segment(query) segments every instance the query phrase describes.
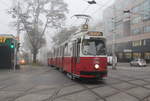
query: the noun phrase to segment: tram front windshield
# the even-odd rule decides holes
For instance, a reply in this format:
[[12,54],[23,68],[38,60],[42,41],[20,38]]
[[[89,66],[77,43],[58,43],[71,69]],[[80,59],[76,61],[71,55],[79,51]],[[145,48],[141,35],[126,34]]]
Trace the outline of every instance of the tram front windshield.
[[82,51],[84,55],[106,55],[106,49],[105,44],[105,40],[101,39],[84,39],[82,43]]

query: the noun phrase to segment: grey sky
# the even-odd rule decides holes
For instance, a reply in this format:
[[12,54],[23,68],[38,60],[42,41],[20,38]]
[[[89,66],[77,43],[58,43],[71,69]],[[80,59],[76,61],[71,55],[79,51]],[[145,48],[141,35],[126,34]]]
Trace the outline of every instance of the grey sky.
[[[105,5],[105,7],[111,4],[114,0],[96,0],[98,4],[99,5],[87,5],[89,4],[85,1],[87,0],[64,0],[67,4],[68,2],[69,13],[67,17],[68,18],[67,21],[67,26],[71,26],[69,25],[76,21],[74,20],[76,19],[71,19],[71,16],[75,14],[80,14],[82,13],[91,15],[93,17],[94,21],[98,19],[98,20],[102,18],[101,14],[101,10],[103,10],[99,8],[104,5]],[[1,33],[3,34],[7,33],[8,34],[14,34],[14,36],[16,32],[15,28],[14,28],[9,25],[12,21],[11,16],[7,14],[6,10],[10,8],[11,6],[11,1],[13,0],[0,0],[0,35]]]
[[7,33],[8,34],[12,34],[16,32],[15,30],[16,29],[9,26],[11,25],[9,25],[12,20],[10,15],[7,14],[7,8],[8,10],[11,6],[11,4],[10,0],[0,0],[0,35],[2,33],[3,34]]
[[70,25],[70,22],[72,24],[76,22],[76,23],[78,22],[74,19],[71,19],[71,16],[75,14],[81,14],[81,13],[90,15],[93,19],[95,23],[96,22],[98,21],[96,20],[101,20],[102,18],[102,13],[103,9],[104,9],[111,4],[112,4],[114,0],[94,0],[98,3],[95,5],[90,5],[85,1],[89,1],[87,0],[64,0],[67,4],[68,2],[68,7],[70,11],[68,15],[68,25]]

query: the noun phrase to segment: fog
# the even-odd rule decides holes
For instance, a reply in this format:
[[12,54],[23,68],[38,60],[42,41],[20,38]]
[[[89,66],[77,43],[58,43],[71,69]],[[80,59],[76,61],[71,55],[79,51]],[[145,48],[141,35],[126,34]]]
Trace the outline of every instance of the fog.
[[[89,1],[87,0],[63,0],[68,4],[69,14],[68,12],[67,17],[66,26],[70,27],[71,25],[75,24],[77,25],[81,23],[76,20],[77,19],[72,19],[71,17],[75,14],[86,14],[91,15],[93,19],[92,23],[94,20],[94,23],[101,20],[102,18],[102,13],[103,9],[104,9],[108,6],[112,4],[114,0],[96,0],[97,4],[91,5],[90,5],[85,1]],[[0,26],[0,31],[1,31],[0,33],[5,34],[5,33],[8,34],[12,34],[16,35],[16,28],[13,27],[15,26],[11,26],[11,22],[13,21],[10,15],[8,15],[7,10],[11,8],[13,3],[13,6],[16,2],[16,0],[0,0],[0,23],[1,21]]]
[[[69,11],[67,15],[66,14],[67,18],[66,23],[64,27],[78,26],[81,25],[82,22],[79,20],[71,17],[76,14],[86,14],[91,16],[92,17],[90,25],[93,26],[95,26],[95,24],[100,23],[102,19],[102,14],[103,10],[113,3],[115,1],[113,0],[95,0],[96,2],[96,4],[91,4],[93,5],[88,4],[87,0],[64,0],[68,5],[68,9]],[[16,35],[17,32],[16,29],[12,24],[12,23],[14,20],[11,15],[8,14],[8,10],[11,10],[9,9],[14,7],[12,6],[17,4],[16,0],[0,0],[0,23],[0,34],[11,34]],[[42,49],[41,48],[40,57],[43,52],[44,54],[52,48],[53,43],[51,39],[59,30],[51,29],[46,31],[45,36],[47,41],[47,45],[43,48],[47,48],[46,49]],[[23,35],[27,33],[20,32],[21,39],[21,43],[23,43],[24,39]]]

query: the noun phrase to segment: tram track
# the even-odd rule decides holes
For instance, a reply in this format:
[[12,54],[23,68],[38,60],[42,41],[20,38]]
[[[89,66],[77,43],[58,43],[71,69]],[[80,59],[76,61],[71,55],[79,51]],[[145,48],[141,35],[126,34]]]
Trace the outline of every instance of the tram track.
[[[145,86],[144,84],[143,86],[141,85],[136,84],[130,82],[132,81],[139,80],[143,81],[140,79],[131,77],[135,80],[125,81],[127,80],[122,80],[118,78],[115,78],[121,80],[122,82],[126,82],[126,83],[136,86],[134,87],[129,89],[123,90],[118,89],[118,88],[111,86],[113,85],[108,85],[115,89],[120,90],[120,92],[123,92],[127,94],[136,98],[140,101],[144,101],[142,100],[146,97],[142,98],[142,99],[136,96],[134,96],[134,95],[127,92],[125,91],[135,88],[140,87],[150,90],[150,88],[146,87]],[[150,96],[150,93],[147,95]],[[114,78],[113,76],[112,78]],[[149,83],[150,83],[150,82],[149,81]]]
[[[93,91],[93,90],[82,84],[79,84],[86,89],[88,91],[92,93],[100,99],[95,100],[97,101],[101,99],[105,101],[107,101],[106,98],[105,98],[101,96],[97,93]],[[96,88],[97,88],[97,87],[96,86]],[[99,88],[99,87],[98,86],[98,88]]]
[[[69,84],[71,85],[67,85],[61,86],[56,88],[55,92],[47,99],[43,100],[44,101],[54,101],[54,100],[59,92],[59,91],[65,87],[71,86],[76,84]],[[19,98],[29,94],[34,94],[34,93],[42,91],[43,89],[37,91],[29,92],[33,89],[36,88],[37,84],[36,87],[34,84],[34,86],[30,88],[25,91],[23,92],[25,93],[23,93],[18,96],[14,98],[12,98],[14,99],[10,101],[14,101]],[[39,75],[37,76],[44,74],[48,72],[57,71],[54,67],[54,69],[50,68],[50,69],[43,71],[39,73],[37,73],[31,77],[36,76]],[[54,89],[55,89],[55,88],[54,87]]]
[[71,84],[67,85],[62,85],[56,88],[55,92],[48,98],[41,101],[53,101],[57,98],[59,97],[57,97],[58,95],[58,94],[63,88],[68,87],[75,85],[77,84]]
[[94,91],[92,90],[100,87],[105,87],[105,85],[95,86],[97,87],[92,87],[90,88],[85,85],[80,82],[82,81],[78,82],[77,81],[77,85],[81,86],[82,87],[84,88],[81,90],[76,91],[69,93],[57,96],[56,99],[60,98],[71,95],[79,93],[86,91],[88,91],[93,94],[98,98],[96,101],[101,100],[99,99],[106,101],[106,98],[101,96],[97,93]]
[[[110,78],[119,79],[119,80],[130,84],[141,87],[148,89],[150,89],[150,88],[144,87],[145,85],[150,84],[150,81],[142,80],[144,79],[148,79],[146,78],[141,79],[137,78],[134,78],[130,76],[123,75],[119,75],[121,76],[129,78],[132,78],[132,80],[123,80],[119,78],[112,77]],[[144,86],[137,84],[131,82],[133,81],[137,81],[135,80],[140,80],[147,83],[148,84],[144,84]]]
[[[96,99],[98,100],[103,99],[101,100],[107,101],[106,98],[108,97],[112,97],[110,96],[116,95],[123,92],[124,93],[129,95],[135,98],[140,101],[143,101],[144,98],[142,99],[134,95],[127,92],[125,91],[127,91],[134,88],[141,87],[147,89],[149,89],[150,91],[150,88],[146,87],[144,87],[146,84],[142,86],[143,85],[139,85],[137,84],[131,83],[131,81],[140,80],[145,82],[150,83],[150,82],[149,82],[145,80],[142,80],[144,79],[148,79],[146,78],[138,79],[140,78],[134,78],[126,75],[119,75],[121,76],[129,78],[133,78],[130,80],[123,80],[119,78],[113,77],[111,77],[111,79],[115,79],[120,81],[122,81],[118,83],[117,81],[117,83],[109,84],[108,83],[104,85],[102,85],[95,87],[88,88],[86,85],[80,83],[76,83],[78,84],[84,88],[84,89],[76,91],[70,93],[57,96],[57,95],[60,90],[61,89],[56,90],[56,91],[52,97],[53,100],[43,100],[46,101],[54,101],[53,97],[56,99],[61,98],[65,96],[67,96],[82,92],[87,91],[91,92],[92,93],[100,99]],[[118,91],[117,93],[114,93],[110,95],[104,97],[99,95],[99,94],[92,90],[100,87],[105,87],[106,85]],[[122,89],[124,90],[115,87],[113,85],[118,84],[122,84],[120,83],[127,83],[132,85],[135,86],[127,89]]]
[[[118,93],[123,92],[122,90],[115,88],[109,84],[106,84],[106,85],[101,85],[102,86],[92,87],[92,88],[88,88],[86,85],[83,84],[77,84],[81,86],[85,89],[82,89],[82,90],[78,90],[79,91],[71,92],[72,93],[64,94],[56,97],[56,100],[57,98],[61,98],[65,96],[69,96],[70,95],[76,94],[81,92],[88,91],[95,95],[95,96],[99,98],[96,101],[100,100],[101,99],[105,101],[108,101],[106,100],[107,97],[110,97],[119,93]],[[109,87],[116,89],[118,92],[117,93],[114,93],[108,96],[105,96],[104,97],[95,92],[95,91],[92,90],[100,87],[105,87],[107,85],[107,86],[109,86]],[[125,89],[128,90],[132,88],[129,88],[129,89]],[[120,83],[117,83],[117,84],[120,84]],[[134,88],[134,87],[133,88]],[[125,91],[124,91],[125,92]],[[135,96],[134,97],[135,97]]]
[[[132,80],[126,80],[118,79],[122,82],[116,83],[110,84],[106,83],[106,84],[102,86],[103,85],[100,86],[89,88],[83,84],[78,84],[80,85],[85,89],[77,91],[71,93],[62,95],[57,97],[58,98],[70,95],[85,91],[87,91],[85,90],[89,91],[98,97],[100,98],[97,100],[101,99],[105,101],[107,101],[106,98],[108,97],[112,97],[110,96],[116,95],[123,92],[124,93],[125,93],[135,98],[140,101],[142,101],[142,99],[138,97],[126,92],[127,91],[134,88],[141,87],[147,89],[149,89],[150,91],[150,88],[144,87],[145,85],[144,86],[132,83],[131,82],[131,81],[140,80],[142,80],[137,78],[132,78]],[[104,97],[100,96],[99,94],[92,90],[100,87],[106,87],[104,86],[108,86],[118,91],[118,92],[112,94]],[[112,85],[120,84],[122,83],[127,83],[135,86],[133,87],[131,87],[127,89],[122,89],[124,90],[115,87]],[[119,80],[117,79],[119,78],[112,77],[110,78],[115,79]],[[125,76],[123,75],[122,75],[120,76]]]
[[150,95],[149,95],[145,97],[140,101],[150,101]]
[[[33,85],[33,86],[27,89],[28,90],[23,90],[23,93],[22,93],[15,97],[10,100],[10,101],[14,101],[21,97],[26,96],[24,95],[32,94],[28,92],[30,91],[35,88],[36,88],[37,85]],[[41,75],[47,73],[45,72],[50,72],[54,70],[55,69],[47,69],[49,70],[45,70],[39,73],[37,73],[33,75],[32,76],[32,77]],[[7,87],[6,86],[6,88],[7,88]]]
[[[52,89],[55,91],[46,99],[42,100],[43,101],[56,101],[54,100],[59,99],[68,96],[80,93],[86,91],[90,92],[90,93],[96,97],[96,101],[101,100],[107,101],[107,98],[111,97],[120,93],[124,93],[135,98],[139,101],[147,101],[148,97],[150,97],[150,93],[149,95],[144,97],[145,98],[139,97],[126,91],[139,87],[141,87],[150,90],[150,88],[146,87],[145,86],[145,85],[150,84],[150,81],[145,80],[150,78],[146,77],[144,77],[144,74],[141,74],[141,76],[143,75],[143,78],[138,78],[140,75],[135,76],[122,74],[116,72],[115,75],[110,75],[108,80],[107,78],[105,83],[105,79],[103,82],[94,83],[94,86],[87,86],[91,84],[87,83],[83,83],[82,81],[74,81],[70,84],[60,85],[59,87],[59,85]],[[14,101],[19,98],[25,96],[29,94],[35,94],[39,92],[40,95],[40,92],[44,91],[44,89],[34,90],[37,86],[38,85],[35,85],[25,90],[17,96],[16,96],[9,101]],[[106,87],[107,86],[111,88],[116,90],[118,92],[115,92],[111,94],[104,96],[103,96],[95,91],[94,89],[102,87]],[[60,96],[60,91],[66,89],[64,88],[73,86],[76,85],[81,87],[84,89],[75,90],[70,93],[65,93],[61,95]],[[41,69],[32,75],[31,76],[33,77],[38,76],[43,74],[48,73],[54,70],[55,72],[55,69],[51,68],[49,69],[45,69],[43,70]],[[124,89],[119,88],[116,86],[114,85],[120,84],[122,83],[127,83],[133,85],[132,87]],[[142,85],[137,83],[137,84],[131,82],[134,81],[135,81],[138,80],[146,82],[146,84]],[[109,80],[117,80],[117,82],[107,82]],[[129,80],[127,79],[121,79],[124,78],[130,78]],[[53,90],[49,88],[48,88],[47,90]],[[11,79],[11,77],[6,79]],[[28,73],[30,73],[29,70]],[[96,87],[95,85],[96,83]],[[9,84],[8,86],[10,86]],[[6,86],[5,88],[7,88]]]
[[[55,99],[65,97],[63,96],[67,96],[82,92],[87,91],[91,92],[92,93],[100,99],[96,99],[98,100],[101,99],[105,101],[108,101],[106,99],[107,97],[111,97],[112,96],[120,93],[123,92],[139,100],[139,101],[142,99],[139,99],[139,98],[128,93],[125,91],[138,87],[136,86],[141,86],[139,85],[133,84],[134,83],[126,82],[132,84],[133,85],[136,85],[134,87],[123,90],[121,90],[118,88],[114,87],[110,84],[101,85],[96,87],[89,88],[85,85],[80,83],[76,83],[78,84],[84,88],[84,89],[76,91],[70,93],[57,96],[58,91],[60,91],[60,89],[56,90],[56,93],[52,94],[55,95],[51,97],[53,99],[55,97]],[[115,93],[114,93],[108,96],[103,97],[99,95],[99,94],[92,90],[100,87],[105,87],[106,85],[112,88],[117,90],[119,92]],[[125,80],[119,80],[123,82],[115,83],[113,84],[120,84],[124,82],[125,82],[127,81]],[[54,101],[52,100],[43,100],[46,101]],[[115,78],[113,79],[117,79],[119,78]],[[135,80],[131,80],[129,81],[133,81]],[[62,87],[61,89],[63,89]]]

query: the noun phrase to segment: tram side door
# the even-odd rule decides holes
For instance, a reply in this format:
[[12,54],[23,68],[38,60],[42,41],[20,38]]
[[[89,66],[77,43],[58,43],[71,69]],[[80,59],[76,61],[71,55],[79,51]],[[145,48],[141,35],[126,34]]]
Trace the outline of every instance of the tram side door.
[[73,51],[72,56],[72,64],[71,69],[72,67],[71,72],[74,73],[76,72],[76,68],[77,58],[77,45],[76,41],[74,41],[73,45],[73,49],[72,53]]

